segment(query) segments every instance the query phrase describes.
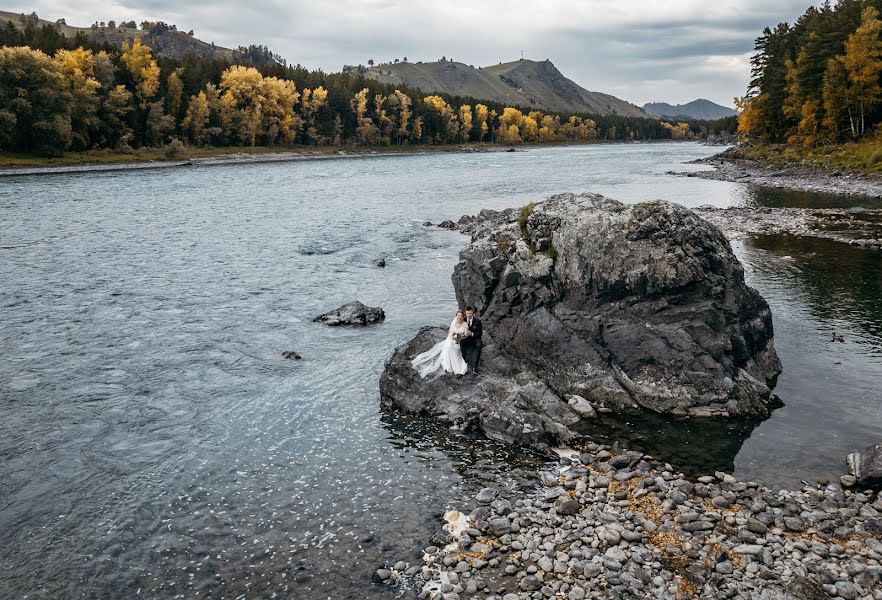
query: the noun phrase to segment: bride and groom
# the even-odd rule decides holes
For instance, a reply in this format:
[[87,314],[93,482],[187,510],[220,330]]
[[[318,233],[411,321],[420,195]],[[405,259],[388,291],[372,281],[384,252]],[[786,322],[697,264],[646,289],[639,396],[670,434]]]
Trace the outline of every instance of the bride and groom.
[[469,306],[465,311],[459,310],[449,328],[447,337],[427,351],[414,358],[412,364],[422,379],[431,373],[441,370],[461,376],[470,370],[477,375],[479,371],[479,366],[482,348],[482,324],[479,318],[475,315],[473,307]]

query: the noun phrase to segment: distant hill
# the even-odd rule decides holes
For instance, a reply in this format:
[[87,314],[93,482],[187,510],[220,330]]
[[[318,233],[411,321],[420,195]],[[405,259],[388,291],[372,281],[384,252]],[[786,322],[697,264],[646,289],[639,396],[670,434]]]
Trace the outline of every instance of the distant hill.
[[178,59],[187,54],[231,61],[241,55],[238,51],[204,42],[185,32],[176,30],[163,23],[155,23],[148,31],[127,27],[76,27],[67,25],[63,19],[56,22],[36,19],[29,15],[0,11],[0,26],[5,26],[8,21],[20,29],[25,28],[29,21],[36,27],[49,25],[68,38],[73,38],[80,32],[91,40],[101,43],[106,42],[118,47],[125,41],[130,43],[138,37],[143,43],[150,46],[156,54]]
[[737,116],[738,113],[734,109],[720,105],[705,99],[698,99],[686,104],[678,105],[671,105],[667,103],[647,103],[642,107],[646,112],[660,117],[671,118],[683,117],[691,119],[714,120],[732,116]]
[[[647,116],[641,108],[611,95],[586,90],[567,78],[549,61],[518,60],[513,62],[477,68],[459,62],[445,61],[421,63],[404,62],[383,64],[367,69],[365,75],[384,83],[417,88],[429,93],[445,93],[457,96],[465,96],[552,112],[573,113],[584,113],[641,117]],[[357,67],[344,67],[344,70],[353,70]]]

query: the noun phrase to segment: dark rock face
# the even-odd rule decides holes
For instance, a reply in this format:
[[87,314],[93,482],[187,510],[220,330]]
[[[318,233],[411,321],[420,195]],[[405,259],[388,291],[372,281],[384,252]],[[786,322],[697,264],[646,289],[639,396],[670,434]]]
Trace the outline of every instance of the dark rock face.
[[547,450],[549,442],[566,442],[574,436],[566,426],[578,422],[579,416],[542,381],[528,370],[522,362],[500,353],[492,338],[485,333],[480,377],[469,374],[459,378],[440,371],[421,379],[410,363],[412,359],[446,337],[447,329],[439,327],[424,327],[414,339],[398,349],[388,361],[380,381],[381,398],[384,404],[415,413],[426,413],[462,427],[476,426],[492,439]]
[[771,311],[759,293],[745,284],[743,269],[720,231],[685,208],[661,202],[626,205],[600,196],[563,194],[552,197],[529,210],[487,214],[463,226],[473,237],[454,272],[453,281],[459,301],[478,305],[486,329],[491,332],[501,350],[523,360],[560,395],[573,394],[618,411],[648,409],[655,412],[707,416],[766,415],[779,403],[771,391],[782,368],[773,347]]
[[848,470],[850,475],[854,476],[857,484],[862,486],[875,487],[882,487],[882,443],[869,446],[861,452],[849,454],[847,458]]
[[744,282],[743,270],[722,233],[687,209],[660,201],[629,206],[600,196],[563,194],[521,209],[482,212],[475,217],[463,217],[456,226],[472,238],[454,271],[453,282],[459,303],[476,305],[485,327],[482,377],[457,378],[441,373],[420,380],[409,361],[446,335],[442,328],[425,328],[388,361],[379,385],[384,404],[478,427],[492,438],[544,449],[573,437],[568,427],[594,411],[646,412],[712,417],[765,417],[780,403],[772,391],[781,368],[773,343],[771,313],[765,300]]
[[382,308],[374,307],[368,307],[358,301],[354,301],[346,304],[334,310],[315,317],[314,322],[321,322],[331,326],[346,325],[351,325],[364,326],[380,322],[385,319],[385,314]]

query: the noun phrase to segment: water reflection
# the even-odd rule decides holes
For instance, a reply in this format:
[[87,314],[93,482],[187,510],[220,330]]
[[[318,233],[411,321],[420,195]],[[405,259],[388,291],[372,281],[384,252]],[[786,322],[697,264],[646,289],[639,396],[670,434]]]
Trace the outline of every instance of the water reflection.
[[882,198],[875,197],[835,195],[824,193],[763,187],[759,186],[747,186],[747,198],[748,202],[761,206],[773,208],[803,208],[810,209],[833,208],[839,209],[860,207],[861,208],[882,208]]
[[646,453],[663,462],[669,463],[687,475],[695,477],[720,471],[731,473],[735,471],[735,458],[760,421],[745,421],[731,422],[699,418],[681,418],[645,413],[625,417],[603,416],[579,423],[575,430],[595,440],[610,444],[618,442],[625,447]]

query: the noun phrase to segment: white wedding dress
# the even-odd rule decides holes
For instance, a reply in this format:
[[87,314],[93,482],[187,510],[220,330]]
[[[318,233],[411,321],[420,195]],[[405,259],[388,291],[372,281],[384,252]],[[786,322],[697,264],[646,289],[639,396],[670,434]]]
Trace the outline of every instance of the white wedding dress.
[[455,319],[450,327],[447,337],[442,341],[436,344],[429,350],[415,357],[412,361],[412,365],[419,374],[421,378],[425,378],[429,374],[442,369],[446,372],[461,375],[466,374],[468,367],[462,356],[460,344],[454,341],[453,336],[457,333],[465,337],[469,329],[465,322],[458,326]]

